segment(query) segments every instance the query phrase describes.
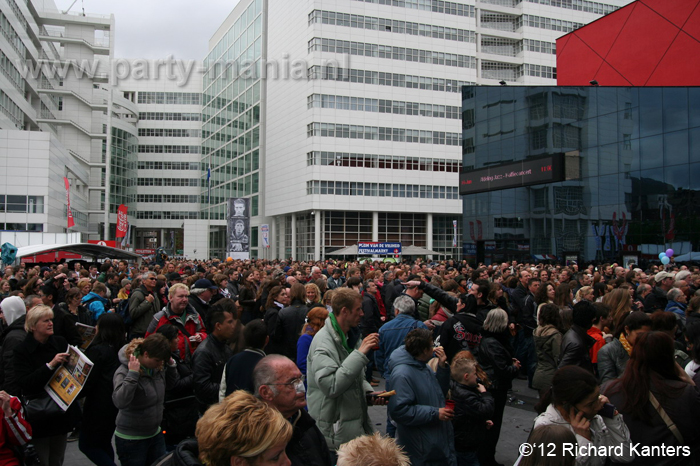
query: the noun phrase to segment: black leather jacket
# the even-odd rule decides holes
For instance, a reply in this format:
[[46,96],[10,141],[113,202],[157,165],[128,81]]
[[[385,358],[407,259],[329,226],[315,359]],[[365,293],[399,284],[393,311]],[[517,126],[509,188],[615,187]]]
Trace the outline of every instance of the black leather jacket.
[[490,390],[498,390],[509,389],[512,385],[512,380],[518,375],[518,369],[513,362],[513,355],[512,350],[507,342],[510,335],[507,330],[500,334],[495,334],[484,330],[482,333],[483,337],[480,344],[477,359],[485,372],[492,383]]
[[565,334],[562,340],[559,363],[558,368],[568,365],[574,365],[579,366],[594,373],[594,371],[590,356],[590,349],[596,341],[587,334],[586,330],[574,324]]

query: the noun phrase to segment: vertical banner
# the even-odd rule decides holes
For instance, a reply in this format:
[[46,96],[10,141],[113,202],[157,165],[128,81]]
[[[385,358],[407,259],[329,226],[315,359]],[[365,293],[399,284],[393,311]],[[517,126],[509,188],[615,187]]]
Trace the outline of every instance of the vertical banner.
[[262,225],[261,226],[261,230],[263,247],[268,248],[270,247],[269,236],[269,226],[268,224],[264,224]]
[[453,238],[452,247],[457,247],[457,234],[458,230],[457,229],[457,220],[453,220]]
[[127,232],[128,226],[128,222],[127,213],[128,207],[123,204],[121,204],[118,209],[117,216],[117,221],[116,238],[121,238],[125,237]]
[[70,203],[70,193],[69,195],[70,188],[70,184],[68,178],[64,176],[64,183],[66,191],[67,207],[67,228],[72,228],[75,224]]
[[235,259],[246,260],[250,258],[250,219],[249,198],[232,198],[228,201],[227,224],[227,235],[228,241],[227,256]]

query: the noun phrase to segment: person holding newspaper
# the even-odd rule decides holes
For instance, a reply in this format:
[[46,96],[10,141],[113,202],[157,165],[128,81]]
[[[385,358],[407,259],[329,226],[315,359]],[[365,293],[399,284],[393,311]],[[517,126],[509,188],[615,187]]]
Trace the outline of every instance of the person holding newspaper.
[[[25,329],[28,333],[26,338],[14,351],[14,366],[16,378],[23,395],[28,400],[27,419],[32,427],[36,453],[44,466],[59,466],[63,464],[67,438],[67,433],[73,429],[80,417],[80,409],[77,403],[73,403],[65,412],[54,403],[44,388],[59,367],[68,361],[68,343],[64,338],[54,335],[53,326],[53,311],[48,306],[40,305],[31,309],[26,318]],[[32,406],[38,404],[40,408],[33,410]]]

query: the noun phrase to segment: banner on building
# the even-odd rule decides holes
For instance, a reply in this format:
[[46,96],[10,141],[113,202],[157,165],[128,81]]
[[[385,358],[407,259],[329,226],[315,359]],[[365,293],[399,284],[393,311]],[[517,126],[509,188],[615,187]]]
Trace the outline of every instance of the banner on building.
[[401,243],[384,243],[362,242],[358,242],[358,255],[400,255],[402,246]]
[[452,247],[457,247],[457,236],[458,232],[457,227],[457,220],[453,220],[453,238]]
[[128,225],[127,213],[128,207],[123,204],[121,204],[118,209],[117,216],[117,223],[116,238],[122,238],[126,236]]
[[263,247],[268,248],[270,247],[269,236],[269,226],[268,224],[264,224],[262,225],[261,226],[261,231]]
[[75,224],[70,203],[70,183],[67,177],[64,177],[64,183],[66,191],[67,207],[67,228],[72,228]]
[[228,241],[227,250],[227,256],[235,259],[246,260],[250,258],[250,207],[248,198],[232,198],[228,200],[227,223],[227,237]]

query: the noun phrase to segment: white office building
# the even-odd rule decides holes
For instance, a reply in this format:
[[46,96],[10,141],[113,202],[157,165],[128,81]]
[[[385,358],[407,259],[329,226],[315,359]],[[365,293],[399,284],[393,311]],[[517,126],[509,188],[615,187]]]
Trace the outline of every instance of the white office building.
[[[205,60],[203,126],[203,165],[212,164],[212,203],[203,210],[212,220],[211,255],[224,255],[226,200],[231,197],[251,197],[252,210],[251,253],[258,257],[293,257],[301,260],[325,258],[327,254],[360,241],[398,242],[423,247],[454,257],[461,257],[460,247],[453,247],[453,220],[457,220],[460,242],[462,205],[458,195],[458,173],[461,168],[462,152],[474,151],[468,140],[461,147],[461,86],[465,84],[495,85],[504,84],[556,85],[556,38],[626,4],[630,0],[608,0],[604,3],[581,0],[486,0],[474,2],[430,0],[241,0],[210,40],[210,51]],[[260,248],[260,225],[270,225],[270,249]],[[489,131],[499,135],[498,120]],[[256,74],[245,68],[252,63]]]
[[138,120],[136,124],[138,137],[138,158],[136,176],[135,222],[132,226],[131,243],[134,249],[146,253],[163,246],[168,255],[185,255],[185,237],[189,238],[187,255],[191,257],[206,257],[206,253],[198,255],[194,250],[205,252],[207,246],[197,246],[201,242],[206,243],[206,230],[199,231],[201,180],[201,99],[202,87],[201,62],[181,62],[171,68],[177,72],[166,73],[162,71],[163,65],[156,60],[131,59],[119,61],[120,78],[117,87],[119,93],[138,107]]
[[136,171],[136,106],[111,91],[110,65],[113,58],[114,16],[89,16],[79,13],[59,11],[51,0],[22,1],[7,0],[0,3],[0,152],[0,229],[60,233],[67,231],[67,200],[64,178],[69,180],[71,208],[75,224],[69,231],[82,233],[84,238],[102,239],[107,233],[114,237],[117,207],[121,204],[134,206]]

